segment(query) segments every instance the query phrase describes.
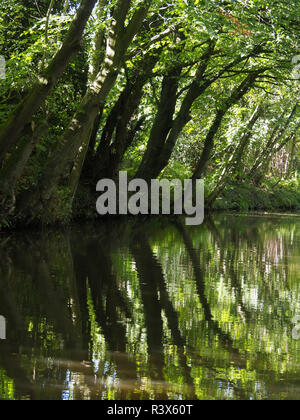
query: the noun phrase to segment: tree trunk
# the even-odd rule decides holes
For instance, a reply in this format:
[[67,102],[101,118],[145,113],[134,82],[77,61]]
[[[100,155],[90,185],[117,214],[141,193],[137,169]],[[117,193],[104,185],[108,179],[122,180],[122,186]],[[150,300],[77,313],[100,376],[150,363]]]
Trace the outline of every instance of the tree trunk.
[[58,80],[66,69],[73,56],[80,48],[80,43],[84,29],[96,3],[96,0],[82,0],[81,4],[61,48],[31,90],[11,114],[6,122],[0,128],[0,164],[4,161],[6,154],[21,138],[25,127],[31,120],[33,116],[40,108],[43,104]]
[[281,121],[275,128],[272,133],[266,146],[258,158],[250,171],[248,175],[249,178],[255,181],[255,183],[259,182],[262,179],[261,172],[265,166],[265,164],[269,161],[269,157],[271,156],[273,151],[276,144],[284,134],[288,128],[289,124],[293,119],[297,112],[298,104],[296,104],[290,114],[282,128],[281,127]]
[[260,72],[256,71],[257,72],[250,73],[242,82],[238,87],[234,89],[230,96],[224,103],[221,109],[218,110],[214,120],[205,139],[204,146],[201,157],[198,163],[195,171],[192,178],[194,179],[198,179],[202,177],[211,156],[211,154],[214,148],[214,140],[217,133],[222,123],[224,117],[230,108],[238,102],[249,90],[253,85],[257,77]]
[[287,144],[295,138],[296,138],[297,132],[298,128],[299,130],[299,124],[298,126],[295,131],[294,131],[289,135],[277,146],[275,150],[274,151],[274,146],[272,149],[265,159],[262,165],[261,170],[256,174],[255,181],[255,182],[258,186],[261,181],[262,181],[270,166],[272,159],[272,157],[277,155]]
[[42,121],[31,134],[26,136],[16,149],[14,151],[6,162],[3,168],[0,172],[0,178],[1,182],[0,187],[0,191],[5,191],[11,194],[14,190],[17,183],[23,172],[29,158],[32,152],[39,141],[41,137],[48,129],[48,125],[46,121]]
[[105,101],[116,81],[127,50],[131,41],[139,29],[148,10],[151,0],[146,1],[134,14],[128,26],[124,29],[124,25],[130,6],[131,0],[119,0],[116,7],[109,38],[107,44],[106,58],[102,69],[88,91],[73,118],[71,123],[62,138],[57,148],[54,152],[45,170],[41,185],[42,195],[42,201],[47,201],[51,198],[53,190],[58,183],[61,177],[70,173],[71,167],[81,146],[88,147],[93,126],[98,113],[99,107],[104,106]]
[[[233,67],[248,59],[252,56],[256,54],[261,50],[262,46],[255,46],[250,53],[246,56],[241,55],[224,67],[217,73],[215,73],[209,77],[205,77],[205,73],[207,69],[210,58],[215,54],[216,41],[210,40],[207,50],[203,55],[194,80],[190,86],[181,106],[180,110],[171,127],[168,131],[168,135],[165,139],[161,138],[161,142],[156,141],[159,147],[155,150],[152,146],[152,142],[149,141],[144,159],[135,177],[140,177],[146,179],[157,178],[162,170],[167,166],[177,141],[184,127],[191,120],[190,111],[194,103],[206,90],[211,85]],[[145,165],[147,159],[148,166]]]
[[139,65],[138,69],[135,69],[133,75],[129,77],[127,84],[111,111],[106,122],[97,151],[92,162],[92,168],[93,178],[93,182],[103,177],[114,177],[124,154],[126,150],[132,142],[138,127],[130,128],[130,123],[134,114],[137,110],[143,95],[143,89],[148,80],[152,77],[152,73],[153,69],[160,58],[160,54],[155,55],[148,53]]
[[142,178],[148,180],[155,176],[157,172],[156,164],[158,164],[165,142],[173,123],[173,116],[175,111],[177,99],[177,92],[179,84],[179,78],[183,67],[178,67],[180,68],[172,69],[164,78],[162,84],[161,94],[157,112],[153,125],[145,154],[135,177],[138,178]]
[[221,175],[220,179],[212,192],[207,199],[207,203],[210,207],[221,193],[222,193],[226,185],[229,180],[231,175],[238,171],[241,165],[242,157],[246,148],[247,148],[253,133],[253,129],[256,123],[261,116],[263,112],[263,107],[259,104],[250,119],[246,129],[237,148],[229,160],[229,161]]

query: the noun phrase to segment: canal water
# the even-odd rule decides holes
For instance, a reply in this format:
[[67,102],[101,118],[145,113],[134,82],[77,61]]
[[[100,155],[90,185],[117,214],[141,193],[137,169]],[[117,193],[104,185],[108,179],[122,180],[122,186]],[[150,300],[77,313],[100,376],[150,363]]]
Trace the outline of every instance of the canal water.
[[300,399],[300,332],[295,317],[300,316],[300,215],[221,215],[207,217],[203,226],[187,228],[182,222],[165,218],[149,221],[137,220],[79,225],[67,229],[17,233],[0,236],[0,310],[2,334],[0,341],[0,400],[84,400],[88,399],[131,400],[255,399]]

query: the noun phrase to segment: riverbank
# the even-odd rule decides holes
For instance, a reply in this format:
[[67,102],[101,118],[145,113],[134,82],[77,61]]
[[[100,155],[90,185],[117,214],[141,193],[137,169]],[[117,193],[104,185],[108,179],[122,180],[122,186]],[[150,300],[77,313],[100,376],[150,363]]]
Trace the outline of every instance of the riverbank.
[[[288,185],[281,184],[272,188],[272,184],[258,187],[246,183],[239,185],[228,185],[220,197],[215,202],[212,207],[206,208],[206,211],[211,213],[223,211],[246,212],[251,211],[274,212],[296,211],[300,210],[300,190],[295,182]],[[66,199],[57,201],[57,206],[45,214],[42,220],[34,220],[29,223],[26,217],[10,218],[5,219],[0,222],[0,231],[5,231],[22,229],[27,228],[38,228],[46,226],[65,226],[78,221],[93,221],[101,219],[96,210],[95,205],[97,198],[97,194],[90,192],[89,188],[80,187],[72,208],[68,204]],[[206,197],[209,193],[209,185],[206,184],[205,191]]]
[[259,211],[280,211],[291,210],[295,211],[300,209],[300,187],[298,190],[296,185],[290,186],[278,185],[274,187],[268,186],[258,187],[247,184],[229,186],[224,192],[221,197],[217,199],[213,207],[213,210],[227,210],[250,211],[254,210]]

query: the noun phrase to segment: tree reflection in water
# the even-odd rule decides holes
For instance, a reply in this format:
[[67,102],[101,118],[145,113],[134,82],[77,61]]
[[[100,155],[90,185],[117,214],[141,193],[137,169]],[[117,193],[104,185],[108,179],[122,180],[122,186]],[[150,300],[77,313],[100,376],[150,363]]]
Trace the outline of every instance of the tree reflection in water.
[[300,312],[300,258],[300,223],[298,217],[217,216],[200,227],[187,229],[182,223],[166,224],[164,219],[145,223],[129,222],[75,227],[67,231],[45,231],[41,233],[15,234],[0,241],[0,313],[7,318],[7,340],[0,340],[0,399],[236,399],[299,398],[299,342],[292,339],[292,318]]

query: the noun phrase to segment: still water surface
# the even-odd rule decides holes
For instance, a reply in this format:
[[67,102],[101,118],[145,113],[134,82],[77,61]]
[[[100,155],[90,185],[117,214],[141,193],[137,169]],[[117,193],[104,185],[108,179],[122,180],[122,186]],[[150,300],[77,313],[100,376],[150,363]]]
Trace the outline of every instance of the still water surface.
[[300,399],[300,341],[293,339],[293,317],[300,314],[300,216],[218,215],[206,220],[206,224],[196,228],[187,228],[183,225],[165,221],[112,223],[77,226],[64,231],[52,231],[13,234],[9,237],[0,237],[0,314],[6,317],[6,340],[0,340],[0,399],[50,399],[54,400],[107,399]]

